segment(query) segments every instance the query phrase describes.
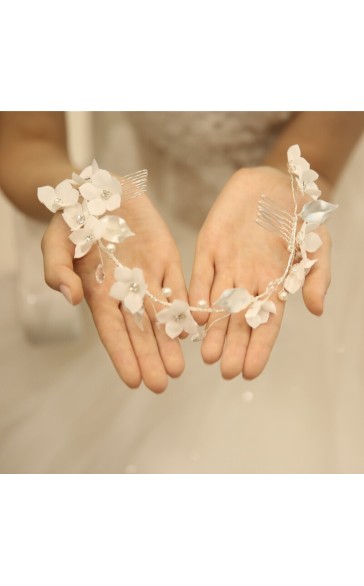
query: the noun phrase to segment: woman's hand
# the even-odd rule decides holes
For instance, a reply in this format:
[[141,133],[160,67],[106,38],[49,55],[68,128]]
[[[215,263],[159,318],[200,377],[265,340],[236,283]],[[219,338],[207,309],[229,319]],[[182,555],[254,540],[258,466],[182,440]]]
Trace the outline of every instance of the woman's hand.
[[[226,288],[245,287],[253,296],[262,293],[270,280],[280,277],[284,272],[289,256],[286,245],[281,238],[264,229],[256,223],[259,197],[265,194],[284,207],[287,211],[292,210],[292,199],[289,175],[271,167],[260,167],[252,169],[242,169],[232,176],[213,205],[199,234],[190,288],[190,303],[195,306],[200,299],[205,299],[212,305]],[[224,378],[231,379],[242,373],[245,378],[253,379],[261,373],[267,362],[280,328],[284,311],[284,303],[274,294],[271,298],[277,306],[277,315],[271,315],[267,323],[253,330],[247,324],[242,313],[232,315],[228,318],[220,321],[210,328],[202,344],[202,355],[205,362],[213,363],[221,359],[221,371]],[[317,316],[323,312],[324,298],[330,282],[330,238],[325,227],[321,226],[317,231],[322,239],[322,246],[312,257],[319,259],[307,276],[303,288],[303,298],[308,309]],[[194,318],[200,323],[211,323],[217,316],[207,317],[197,313]]]
[[[117,300],[109,297],[109,291],[113,281],[114,263],[106,257],[104,261],[105,281],[101,284],[96,283],[95,270],[100,261],[97,245],[83,258],[74,260],[74,246],[69,239],[70,230],[59,211],[53,218],[42,240],[45,276],[47,284],[54,289],[62,291],[72,304],[77,304],[85,297],[90,309],[100,337],[117,371],[124,382],[130,387],[138,387],[142,380],[148,388],[157,393],[162,392],[168,384],[168,376],[177,377],[184,371],[184,360],[178,339],[172,340],[165,334],[164,329],[157,328],[154,310],[147,301],[144,322],[144,331],[139,330],[132,315],[122,308]],[[127,201],[113,215],[118,214],[124,218],[135,236],[130,237],[117,247],[116,255],[125,266],[142,268],[149,291],[163,299],[161,289],[165,286],[171,287],[175,298],[187,300],[187,293],[179,254],[174,241],[166,225],[147,196],[143,195]]]

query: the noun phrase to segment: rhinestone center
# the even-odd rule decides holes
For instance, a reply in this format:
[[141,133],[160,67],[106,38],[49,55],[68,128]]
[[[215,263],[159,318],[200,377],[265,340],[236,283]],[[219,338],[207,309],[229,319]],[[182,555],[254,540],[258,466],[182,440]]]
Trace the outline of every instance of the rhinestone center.
[[186,319],[186,314],[182,313],[180,314],[178,314],[174,316],[174,320],[177,322],[178,322],[182,321]]
[[90,242],[94,240],[94,236],[92,234],[88,234],[86,237],[86,242]]
[[77,224],[82,225],[85,221],[85,216],[83,214],[79,214],[78,216],[77,214],[76,220]]
[[140,285],[138,283],[134,282],[130,284],[129,289],[130,292],[137,293],[140,291]]
[[101,195],[102,199],[109,199],[111,196],[111,192],[109,190],[103,189]]

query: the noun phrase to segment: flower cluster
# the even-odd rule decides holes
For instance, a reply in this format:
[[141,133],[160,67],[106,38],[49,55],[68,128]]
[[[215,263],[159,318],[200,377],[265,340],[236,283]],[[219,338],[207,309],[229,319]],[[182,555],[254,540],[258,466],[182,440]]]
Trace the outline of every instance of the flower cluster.
[[54,188],[49,186],[38,187],[38,199],[53,213],[63,209],[62,215],[71,230],[70,239],[75,245],[74,259],[80,258],[86,255],[94,244],[102,238],[113,243],[120,243],[133,234],[123,219],[118,216],[104,215],[108,212],[118,209],[121,203],[122,190],[120,182],[107,171],[99,168],[95,159],[91,166],[86,167],[80,174],[73,173],[72,179],[66,179]]
[[[281,301],[285,301],[289,293],[293,294],[303,286],[306,276],[318,259],[309,259],[307,253],[315,253],[322,244],[322,240],[315,230],[330,217],[332,213],[338,206],[318,199],[322,193],[315,183],[319,176],[302,156],[298,145],[293,145],[287,150],[288,171],[295,180],[301,195],[307,195],[313,200],[305,205],[299,214],[295,213],[287,220],[288,213],[284,210],[280,210],[279,223],[284,219],[286,228],[291,226],[292,232],[291,237],[287,239],[287,232],[280,233],[277,226],[277,233],[290,243],[294,242],[295,246],[288,249],[291,253],[283,276],[268,284],[264,293],[254,297],[246,289],[238,288],[225,290],[215,304],[230,314],[236,313],[246,309],[245,318],[249,326],[253,329],[268,321],[270,315],[276,313],[276,306],[270,299],[271,295],[281,287],[278,297]],[[270,207],[266,212],[273,214],[268,225],[269,230],[274,226],[274,208]],[[296,194],[293,186],[293,198],[297,208]],[[296,226],[302,219],[302,224],[296,234]],[[299,262],[293,263],[297,257],[301,258]]]

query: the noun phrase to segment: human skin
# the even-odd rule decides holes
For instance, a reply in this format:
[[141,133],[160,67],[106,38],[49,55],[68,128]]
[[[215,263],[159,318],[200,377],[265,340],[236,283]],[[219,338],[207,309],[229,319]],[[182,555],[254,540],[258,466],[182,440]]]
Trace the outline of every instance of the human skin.
[[[253,295],[262,293],[270,280],[282,274],[287,262],[288,254],[282,240],[273,234],[262,229],[256,222],[258,201],[261,194],[269,195],[286,209],[290,209],[291,192],[287,170],[287,149],[290,145],[299,144],[302,154],[320,176],[318,183],[325,200],[329,200],[332,189],[348,157],[364,128],[364,112],[303,112],[295,115],[284,128],[262,166],[238,171],[228,181],[212,206],[198,236],[189,293],[191,303],[195,305],[198,299],[205,299],[211,303],[218,299],[224,289],[239,287],[247,288]],[[211,364],[220,360],[221,371],[224,378],[230,379],[242,374],[247,379],[256,378],[265,368],[281,326],[285,305],[274,295],[271,299],[276,303],[277,314],[271,316],[267,324],[252,331],[239,315],[233,315],[227,320],[220,321],[209,330],[202,344],[201,350],[204,361]],[[318,259],[306,278],[302,292],[304,301],[309,311],[318,316],[323,312],[325,296],[330,283],[330,256],[331,244],[329,234],[325,226],[320,226],[318,232],[323,242],[322,247],[311,256]],[[195,318],[202,324],[207,321],[206,316],[196,314]]]
[[[0,183],[5,193],[18,208],[29,216],[50,221],[42,242],[46,283],[56,290],[62,290],[71,303],[77,304],[85,297],[93,316],[100,337],[118,373],[128,386],[136,387],[143,381],[153,392],[162,392],[167,386],[169,376],[178,376],[183,372],[184,362],[179,340],[171,340],[156,325],[152,309],[148,306],[144,332],[140,332],[129,315],[119,308],[119,303],[108,296],[108,280],[100,287],[95,287],[94,276],[97,250],[74,262],[72,244],[68,238],[69,230],[59,213],[52,216],[36,198],[37,187],[41,185],[56,185],[75,170],[68,159],[64,115],[60,112],[3,112],[0,119]],[[296,114],[284,129],[261,167],[240,170],[229,180],[211,208],[197,240],[195,261],[189,294],[191,305],[200,299],[215,300],[224,289],[234,286],[244,286],[252,293],[260,292],[270,278],[282,272],[287,256],[284,246],[277,237],[261,229],[255,222],[257,200],[262,193],[281,198],[283,205],[289,194],[286,169],[286,150],[292,144],[300,144],[303,155],[320,175],[324,198],[328,199],[331,188],[363,129],[363,113],[326,113],[305,112]],[[146,282],[153,293],[159,294],[165,284],[172,288],[175,298],[188,300],[179,253],[167,226],[146,195],[123,204],[122,214],[136,235],[122,245],[124,262],[128,266],[138,266],[144,270]],[[202,357],[209,363],[221,360],[222,375],[228,379],[242,374],[247,378],[257,377],[266,365],[283,317],[284,304],[277,300],[277,315],[271,317],[268,323],[252,332],[239,316],[233,316],[213,326],[202,343]],[[323,247],[314,255],[319,260],[307,277],[303,291],[304,299],[308,309],[317,315],[322,313],[324,296],[330,281],[329,257],[330,253],[330,240],[325,227],[320,227]],[[339,137],[333,148],[333,136]],[[196,319],[204,321],[200,314]]]

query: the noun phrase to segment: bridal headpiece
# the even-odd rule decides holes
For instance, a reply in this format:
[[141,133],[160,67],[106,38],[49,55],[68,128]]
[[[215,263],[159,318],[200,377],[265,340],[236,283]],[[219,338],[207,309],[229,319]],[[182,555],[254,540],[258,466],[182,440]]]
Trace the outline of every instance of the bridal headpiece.
[[[249,326],[254,329],[268,321],[271,314],[276,314],[276,307],[271,298],[275,292],[282,303],[302,287],[306,276],[317,260],[308,258],[307,253],[315,253],[323,243],[315,230],[324,223],[338,206],[319,199],[321,194],[316,184],[318,175],[301,155],[299,145],[294,145],[287,150],[288,170],[291,179],[292,209],[287,211],[269,197],[262,195],[259,201],[256,221],[261,227],[274,233],[283,239],[287,247],[288,259],[283,274],[268,283],[263,293],[253,296],[244,288],[226,289],[212,307],[202,300],[194,307],[181,300],[167,301],[174,294],[170,288],[164,286],[159,297],[150,292],[140,268],[124,266],[115,255],[116,247],[134,234],[123,218],[109,213],[118,209],[125,200],[137,197],[146,191],[147,171],[143,170],[126,176],[119,180],[107,171],[99,168],[95,160],[79,174],[73,173],[72,179],[66,179],[55,187],[46,186],[38,188],[38,198],[52,213],[61,210],[63,218],[71,230],[70,239],[75,246],[74,258],[78,259],[86,255],[95,244],[99,248],[100,262],[95,269],[95,280],[101,284],[104,279],[104,254],[115,263],[114,281],[109,294],[122,303],[123,307],[133,315],[138,326],[143,330],[144,303],[146,298],[152,302],[158,323],[164,326],[168,337],[174,338],[185,332],[191,335],[193,341],[201,340],[208,329],[217,321],[235,313],[245,312],[244,317]],[[208,326],[199,327],[192,315],[193,311],[217,314],[216,319]],[[305,195],[310,197],[311,201],[301,206],[299,200]]]

